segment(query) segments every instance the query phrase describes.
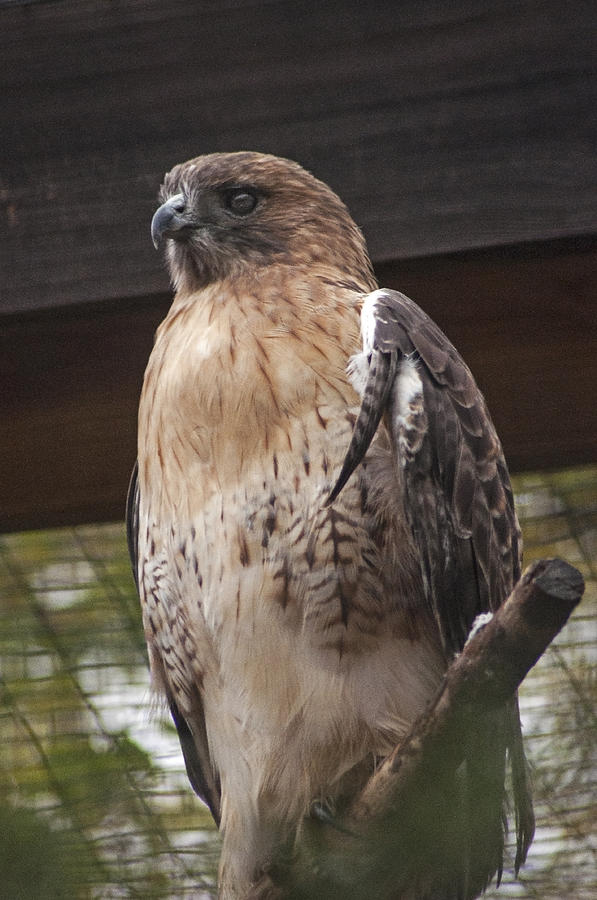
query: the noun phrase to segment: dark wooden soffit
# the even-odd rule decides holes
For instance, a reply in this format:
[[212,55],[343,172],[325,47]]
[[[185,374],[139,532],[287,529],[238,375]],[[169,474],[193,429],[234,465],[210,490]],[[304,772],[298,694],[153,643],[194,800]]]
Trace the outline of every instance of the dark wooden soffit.
[[[597,333],[594,310],[594,286],[597,281],[597,242],[586,240],[434,257],[377,267],[381,284],[401,289],[419,302],[442,326],[467,359],[485,393],[512,469],[532,469],[595,460],[597,443]],[[169,307],[169,296],[162,294],[127,300],[83,305],[74,309],[0,317],[1,422],[0,437],[1,480],[0,531],[122,518],[128,478],[135,456],[136,411],[144,367],[151,348],[154,329]]]
[[239,0],[86,0],[2,5],[0,0],[0,125],[4,155],[0,175],[0,481],[0,528],[6,530],[120,518],[135,450],[136,405],[153,332],[169,303],[166,273],[149,240],[149,224],[163,172],[182,159],[213,150],[255,149],[294,157],[339,191],[364,229],[382,283],[408,292],[438,320],[469,361],[488,399],[513,468],[535,468],[595,459],[596,434],[594,292],[597,274],[595,234],[595,82],[589,78],[596,9],[592,2],[455,0],[346,2]]
[[593,232],[595,221],[595,83],[590,78],[597,6],[589,0],[565,4],[558,0],[453,0],[348,2],[239,0],[80,0],[0,6],[0,129],[3,153],[0,181],[1,312],[11,312],[152,295],[167,290],[164,270],[148,239],[148,225],[163,172],[185,158],[213,150],[256,149],[294,157],[339,191],[364,229],[376,262]]

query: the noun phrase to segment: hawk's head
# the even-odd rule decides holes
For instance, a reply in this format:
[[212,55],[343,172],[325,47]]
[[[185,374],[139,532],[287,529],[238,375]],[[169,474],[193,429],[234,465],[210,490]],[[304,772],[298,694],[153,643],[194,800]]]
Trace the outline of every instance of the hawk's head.
[[156,247],[165,239],[171,277],[176,288],[190,292],[222,278],[244,274],[274,263],[302,266],[318,265],[342,270],[366,290],[372,283],[371,269],[363,237],[341,200],[327,186],[290,160],[252,152],[207,154],[176,166],[166,175],[160,193],[162,204],[153,216],[151,232]]

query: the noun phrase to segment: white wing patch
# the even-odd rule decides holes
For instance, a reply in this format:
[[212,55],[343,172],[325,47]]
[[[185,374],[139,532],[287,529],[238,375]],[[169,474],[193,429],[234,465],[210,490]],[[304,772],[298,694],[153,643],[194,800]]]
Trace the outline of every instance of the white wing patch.
[[408,427],[409,419],[412,415],[413,411],[418,410],[422,402],[423,388],[422,382],[418,372],[416,360],[406,356],[402,362],[395,388],[395,397],[397,410],[398,424],[402,426]]
[[399,436],[399,445],[404,459],[405,455],[411,456],[419,450],[427,425],[427,421],[424,408],[423,384],[417,368],[417,363],[413,358],[407,357],[402,360],[399,373],[396,379],[394,387],[394,403],[396,432]]
[[476,634],[482,630],[493,618],[493,612],[486,612],[476,616],[474,620],[470,631],[466,641],[465,646],[474,638]]
[[352,385],[362,398],[364,394],[369,372],[369,357],[375,346],[375,333],[378,322],[386,322],[378,308],[380,299],[386,296],[386,292],[381,289],[372,292],[365,297],[361,312],[361,333],[363,344],[363,352],[351,356],[347,368],[347,373]]
[[374,348],[374,344],[375,332],[378,322],[385,322],[384,317],[378,312],[378,307],[380,299],[387,296],[386,291],[379,289],[367,295],[362,306],[361,317],[361,331],[363,342],[363,352],[367,355],[371,353]]
[[[396,432],[399,436],[399,445],[404,464],[406,457],[411,457],[419,450],[427,428],[427,418],[424,406],[423,383],[414,357],[404,357],[401,362],[399,371],[393,386],[393,404]],[[347,367],[347,372],[352,385],[363,399],[369,375],[370,356],[376,345],[376,330],[379,324],[388,324],[386,318],[382,301],[387,298],[387,292],[381,288],[367,295],[363,303],[361,314],[361,331],[363,343],[363,351],[351,357]]]

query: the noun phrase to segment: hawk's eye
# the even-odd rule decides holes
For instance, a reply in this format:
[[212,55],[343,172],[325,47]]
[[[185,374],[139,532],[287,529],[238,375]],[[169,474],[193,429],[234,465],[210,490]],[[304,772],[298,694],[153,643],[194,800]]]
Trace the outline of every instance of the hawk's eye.
[[257,204],[257,196],[251,191],[244,188],[234,188],[226,191],[224,196],[226,208],[236,216],[247,216],[254,210]]

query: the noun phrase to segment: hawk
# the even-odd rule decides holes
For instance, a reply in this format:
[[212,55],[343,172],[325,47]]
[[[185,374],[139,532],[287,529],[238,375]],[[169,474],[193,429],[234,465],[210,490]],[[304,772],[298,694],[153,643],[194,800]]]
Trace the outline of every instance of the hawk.
[[[499,607],[519,577],[521,541],[503,452],[483,398],[467,366],[435,323],[405,295],[377,287],[362,235],[336,193],[293,161],[251,152],[207,154],[176,166],[166,175],[150,230],[155,246],[163,244],[176,296],[158,331],[145,374],[138,417],[138,459],[130,486],[127,513],[129,547],[141,602],[153,684],[166,699],[178,730],[190,783],[210,809],[223,837],[218,887],[222,898],[244,898],[283,851],[290,850],[315,800],[334,817],[434,697],[450,659],[462,648],[476,615]],[[502,867],[506,756],[510,756],[518,836],[517,866],[523,860],[532,834],[532,816],[516,701],[481,722],[438,818],[438,847],[429,847],[430,875],[412,887],[412,897],[438,899],[475,897]]]

